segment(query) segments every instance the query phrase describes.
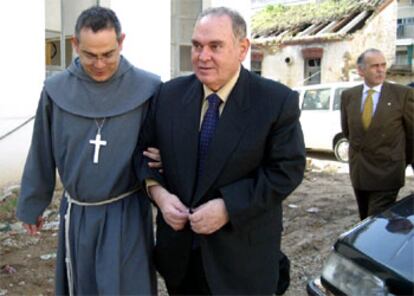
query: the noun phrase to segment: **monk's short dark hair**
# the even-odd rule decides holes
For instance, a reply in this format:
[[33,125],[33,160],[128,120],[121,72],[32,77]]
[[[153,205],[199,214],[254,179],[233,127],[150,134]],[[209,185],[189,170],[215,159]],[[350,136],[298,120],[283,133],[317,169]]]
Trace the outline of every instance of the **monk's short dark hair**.
[[118,41],[121,37],[121,25],[119,20],[114,11],[108,8],[103,7],[99,6],[92,6],[81,13],[78,18],[76,22],[75,29],[75,35],[79,42],[80,36],[80,31],[83,29],[91,29],[95,33],[101,30],[114,28]]

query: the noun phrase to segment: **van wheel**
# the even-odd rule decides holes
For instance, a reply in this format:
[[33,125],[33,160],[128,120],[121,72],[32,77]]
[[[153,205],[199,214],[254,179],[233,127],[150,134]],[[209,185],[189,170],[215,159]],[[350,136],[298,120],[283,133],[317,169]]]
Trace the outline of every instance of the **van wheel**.
[[334,148],[334,153],[337,160],[341,162],[348,162],[349,158],[348,154],[349,144],[348,140],[345,138],[341,138],[337,141],[336,142]]

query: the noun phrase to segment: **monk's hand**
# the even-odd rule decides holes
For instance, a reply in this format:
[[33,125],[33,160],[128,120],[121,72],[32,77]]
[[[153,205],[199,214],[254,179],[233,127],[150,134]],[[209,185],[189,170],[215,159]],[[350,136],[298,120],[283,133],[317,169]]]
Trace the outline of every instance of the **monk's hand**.
[[219,198],[209,201],[193,210],[189,217],[191,227],[194,232],[200,234],[210,234],[215,232],[225,225],[229,220],[228,213],[223,199]]
[[23,226],[26,230],[29,235],[33,236],[38,235],[44,223],[44,218],[40,216],[37,219],[36,224],[29,224],[23,223]]
[[148,188],[149,194],[150,192],[151,197],[160,209],[164,219],[168,225],[170,225],[175,231],[182,230],[185,226],[188,220],[189,212],[188,208],[182,203],[176,195],[170,193],[166,189],[159,185],[155,185]]
[[160,154],[160,150],[154,147],[148,147],[143,153],[143,155],[154,161],[152,161],[148,162],[148,166],[151,168],[153,168],[158,169],[161,173],[162,171],[162,163]]

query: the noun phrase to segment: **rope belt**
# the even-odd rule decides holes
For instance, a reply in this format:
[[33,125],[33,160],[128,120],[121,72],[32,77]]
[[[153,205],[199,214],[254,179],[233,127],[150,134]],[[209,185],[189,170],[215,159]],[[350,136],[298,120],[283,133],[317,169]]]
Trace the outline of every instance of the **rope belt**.
[[73,275],[72,260],[70,248],[69,234],[70,220],[72,204],[75,204],[81,206],[98,206],[110,204],[120,200],[136,192],[141,188],[138,187],[132,190],[106,200],[97,202],[82,202],[71,198],[71,197],[67,191],[64,192],[64,195],[67,199],[68,206],[64,217],[65,219],[65,249],[66,253],[65,260],[67,273],[67,277],[69,290],[69,294],[70,296],[74,295],[73,290],[74,289],[73,284]]

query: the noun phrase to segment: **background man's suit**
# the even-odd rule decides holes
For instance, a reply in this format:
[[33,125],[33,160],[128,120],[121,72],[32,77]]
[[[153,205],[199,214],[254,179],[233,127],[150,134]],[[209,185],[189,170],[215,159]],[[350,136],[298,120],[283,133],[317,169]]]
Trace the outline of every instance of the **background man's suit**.
[[361,104],[363,85],[355,87],[343,92],[341,101],[342,127],[345,136],[349,139],[350,145],[349,151],[350,173],[352,184],[355,190],[374,191],[387,191],[398,190],[405,184],[405,171],[407,164],[414,163],[413,143],[414,131],[414,97],[412,89],[400,85],[384,82],[378,104],[370,125],[368,129],[364,130],[361,117]]
[[[239,294],[247,292],[253,294],[273,294],[276,289],[278,274],[278,261],[282,223],[282,202],[302,181],[305,164],[305,150],[299,119],[298,97],[296,92],[276,82],[264,79],[242,68],[239,78],[227,101],[210,146],[204,171],[200,179],[196,181],[198,138],[199,134],[201,102],[203,97],[203,87],[195,75],[175,79],[163,85],[154,100],[142,134],[141,147],[153,146],[160,148],[164,172],[162,176],[155,170],[149,169],[144,160],[138,170],[141,180],[155,179],[171,192],[177,195],[186,206],[193,209],[211,199],[223,197],[231,221],[211,235],[199,236],[204,267],[208,284],[213,294]],[[194,235],[188,225],[182,231],[174,231],[158,214],[157,219],[157,242],[155,254],[158,270],[169,282],[178,282],[183,278]]]

